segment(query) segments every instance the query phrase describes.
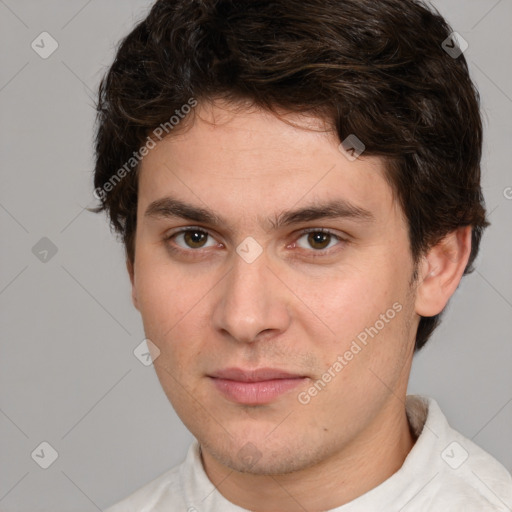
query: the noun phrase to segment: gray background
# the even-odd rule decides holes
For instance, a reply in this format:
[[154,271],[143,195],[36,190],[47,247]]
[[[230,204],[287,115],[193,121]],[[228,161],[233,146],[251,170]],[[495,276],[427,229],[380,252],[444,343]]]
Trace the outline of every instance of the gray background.
[[[192,438],[169,405],[151,366],[145,367],[132,353],[144,337],[141,321],[130,300],[130,289],[121,246],[110,233],[105,217],[83,210],[92,204],[92,152],[94,92],[103,72],[112,60],[115,44],[149,8],[149,0],[0,0],[0,36],[3,50],[0,69],[1,151],[0,221],[2,232],[0,280],[0,310],[2,325],[0,369],[0,508],[1,512],[84,511],[102,510],[182,460]],[[512,0],[443,0],[434,3],[469,44],[466,56],[481,94],[486,127],[483,186],[492,224],[486,233],[475,273],[463,280],[443,323],[422,353],[415,358],[409,392],[429,395],[437,399],[452,425],[486,449],[512,471],[512,342],[512,239],[510,230],[512,211],[511,189],[512,91],[510,64],[512,60]],[[60,46],[48,59],[42,59],[31,47],[31,43],[42,31],[48,31]],[[30,456],[43,440],[48,442],[58,451],[58,459],[45,471]],[[59,251],[43,263],[31,250],[44,236],[50,239]]]

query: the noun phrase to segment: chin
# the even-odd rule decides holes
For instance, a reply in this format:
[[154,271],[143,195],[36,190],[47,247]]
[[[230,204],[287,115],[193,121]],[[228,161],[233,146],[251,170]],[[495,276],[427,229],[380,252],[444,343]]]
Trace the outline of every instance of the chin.
[[248,441],[247,438],[234,440],[228,437],[225,443],[220,443],[218,438],[214,439],[213,443],[206,440],[200,440],[201,447],[206,450],[219,462],[225,466],[237,472],[255,475],[281,475],[295,472],[306,469],[315,465],[323,459],[328,451],[326,447],[320,447],[316,449],[307,448],[303,439],[293,439],[288,436],[280,439],[275,439],[276,443],[272,445],[267,438],[268,433],[260,437],[258,441]]

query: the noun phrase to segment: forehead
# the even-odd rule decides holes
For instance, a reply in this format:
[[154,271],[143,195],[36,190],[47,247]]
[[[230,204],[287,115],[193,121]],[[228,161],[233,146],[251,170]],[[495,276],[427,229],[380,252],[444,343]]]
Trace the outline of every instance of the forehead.
[[385,177],[385,162],[381,158],[363,155],[353,161],[348,159],[339,148],[337,134],[320,118],[285,112],[276,115],[260,108],[222,103],[207,103],[198,105],[184,130],[173,133],[156,145],[142,161],[139,180],[139,206],[144,209],[151,202],[169,195],[196,205],[208,205],[215,210],[239,208],[246,216],[252,211],[257,215],[260,209],[274,209],[342,199],[360,208],[377,213],[384,208],[389,209],[393,204],[391,189]]

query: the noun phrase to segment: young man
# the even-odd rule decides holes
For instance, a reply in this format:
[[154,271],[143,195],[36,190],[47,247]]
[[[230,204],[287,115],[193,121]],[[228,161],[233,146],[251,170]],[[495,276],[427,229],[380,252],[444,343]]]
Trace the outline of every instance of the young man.
[[456,38],[442,17],[413,0],[272,0],[158,0],[147,17],[124,40],[99,92],[95,194],[124,241],[135,307],[140,311],[157,375],[173,407],[196,439],[184,461],[107,511],[346,511],[506,511],[512,508],[512,479],[503,466],[448,425],[435,400],[406,394],[413,353],[425,345],[462,276],[471,270],[486,222],[480,183],[481,127],[478,99]]

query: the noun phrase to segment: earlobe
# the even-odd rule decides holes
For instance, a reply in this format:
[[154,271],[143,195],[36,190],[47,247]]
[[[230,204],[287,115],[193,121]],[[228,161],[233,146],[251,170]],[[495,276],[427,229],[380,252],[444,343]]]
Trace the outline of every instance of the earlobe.
[[139,310],[136,292],[134,270],[134,266],[132,262],[128,259],[126,261],[127,270],[130,278],[132,290],[132,302],[134,306],[137,310]]
[[439,314],[445,307],[448,301],[455,291],[465,270],[471,251],[471,226],[465,226],[452,231],[447,235],[424,255],[419,266],[419,272],[416,299],[416,313],[421,316],[430,317]]

